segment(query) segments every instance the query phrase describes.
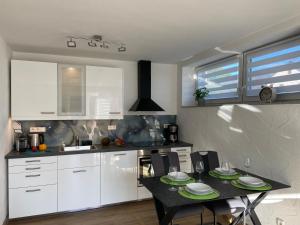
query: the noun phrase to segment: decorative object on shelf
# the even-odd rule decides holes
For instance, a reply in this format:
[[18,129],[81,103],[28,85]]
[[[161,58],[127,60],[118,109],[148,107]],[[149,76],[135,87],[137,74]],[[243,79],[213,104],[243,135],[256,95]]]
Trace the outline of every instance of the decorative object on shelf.
[[109,145],[111,140],[110,139],[109,137],[104,137],[103,139],[102,137],[101,144],[104,146],[108,146]]
[[126,45],[127,44],[116,41],[112,40],[104,39],[102,35],[94,35],[91,37],[73,36],[67,36],[67,47],[70,48],[76,48],[77,46],[76,40],[77,41],[86,41],[88,46],[93,48],[98,47],[105,49],[110,49],[111,47],[115,47],[118,51],[119,52],[124,52],[127,50]]
[[204,99],[207,95],[208,97],[209,91],[206,87],[202,87],[204,88],[200,88],[196,89],[193,95],[195,96],[195,99],[198,103],[198,105],[203,105],[205,103],[205,99]]
[[276,98],[276,89],[272,86],[274,85],[269,85],[267,86],[263,86],[261,87],[261,91],[259,93],[259,98],[260,102],[265,103],[272,103]]

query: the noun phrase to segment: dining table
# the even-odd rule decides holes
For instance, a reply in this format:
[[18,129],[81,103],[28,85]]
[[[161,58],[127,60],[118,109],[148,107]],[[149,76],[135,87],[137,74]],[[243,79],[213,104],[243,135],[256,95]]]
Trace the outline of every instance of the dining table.
[[[240,174],[259,178],[271,186],[270,190],[264,191],[257,191],[242,189],[236,187],[232,185],[231,181],[219,179],[209,175],[208,173],[201,174],[201,181],[219,192],[219,197],[208,200],[195,200],[184,197],[177,192],[179,191],[170,191],[170,185],[163,183],[159,177],[140,178],[139,180],[152,194],[159,223],[159,225],[169,225],[177,212],[185,207],[195,205],[201,205],[208,202],[225,200],[237,197],[241,198],[245,205],[245,210],[233,219],[230,225],[237,225],[242,221],[243,217],[249,215],[252,221],[253,225],[262,225],[254,209],[265,199],[268,194],[272,191],[288,188],[291,186],[259,176],[239,169],[234,169]],[[256,194],[254,200],[250,201],[248,195]],[[191,173],[188,176],[195,177],[195,174]]]

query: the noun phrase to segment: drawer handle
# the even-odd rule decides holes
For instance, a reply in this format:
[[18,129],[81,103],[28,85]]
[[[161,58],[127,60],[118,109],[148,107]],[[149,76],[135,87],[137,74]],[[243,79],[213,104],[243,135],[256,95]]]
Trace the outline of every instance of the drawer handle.
[[27,168],[24,170],[38,170],[42,168],[40,167],[37,167],[33,168]]
[[121,114],[121,112],[109,112],[109,114]]
[[184,160],[180,161],[180,163],[186,163],[187,161],[188,160]]
[[39,162],[41,161],[39,160],[29,160],[24,162],[26,162],[26,163]]
[[52,115],[56,113],[54,112],[40,112],[40,114],[45,115]]
[[30,190],[26,190],[26,192],[37,192],[42,190],[40,189],[34,189]]
[[35,174],[37,175],[28,175],[24,176],[27,178],[34,177],[40,177],[42,175],[39,174]]
[[174,151],[181,152],[186,152],[188,150],[186,149],[178,149]]
[[88,172],[86,171],[88,170],[77,170],[73,171],[73,173]]
[[122,153],[118,154],[114,154],[114,156],[125,156],[127,154],[125,153]]
[[181,157],[187,157],[187,155],[183,154],[177,156]]

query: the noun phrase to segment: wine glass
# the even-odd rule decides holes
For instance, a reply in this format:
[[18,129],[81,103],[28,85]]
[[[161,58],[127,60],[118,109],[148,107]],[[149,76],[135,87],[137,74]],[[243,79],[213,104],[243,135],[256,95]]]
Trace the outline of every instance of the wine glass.
[[251,159],[250,158],[246,158],[244,162],[244,166],[246,169],[246,175],[248,175],[248,170],[250,169],[251,165]]
[[[176,166],[170,166],[169,169],[169,173],[176,172],[177,174],[177,170],[178,171]],[[177,191],[177,188],[173,186],[172,185],[169,189],[169,191]]]
[[197,161],[195,166],[195,170],[198,174],[198,182],[202,182],[201,178],[199,177],[201,177],[201,173],[204,172],[204,166],[203,161]]
[[230,163],[228,161],[224,161],[222,164],[222,169],[225,173],[229,173],[231,168],[230,167]]

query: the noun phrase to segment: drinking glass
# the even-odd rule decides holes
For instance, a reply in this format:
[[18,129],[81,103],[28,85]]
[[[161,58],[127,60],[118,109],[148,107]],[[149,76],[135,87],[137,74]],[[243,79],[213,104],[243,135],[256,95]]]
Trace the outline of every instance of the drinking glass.
[[197,161],[195,167],[195,171],[197,172],[198,176],[198,182],[202,182],[201,178],[200,178],[202,173],[204,172],[204,166],[203,161]]
[[250,169],[251,165],[251,159],[250,158],[246,158],[244,162],[244,166],[246,169],[246,175],[248,175],[248,170]]
[[[170,166],[169,169],[169,173],[173,172],[177,172],[178,171],[176,166]],[[169,191],[177,191],[177,188],[173,186],[172,185],[169,189]]]

